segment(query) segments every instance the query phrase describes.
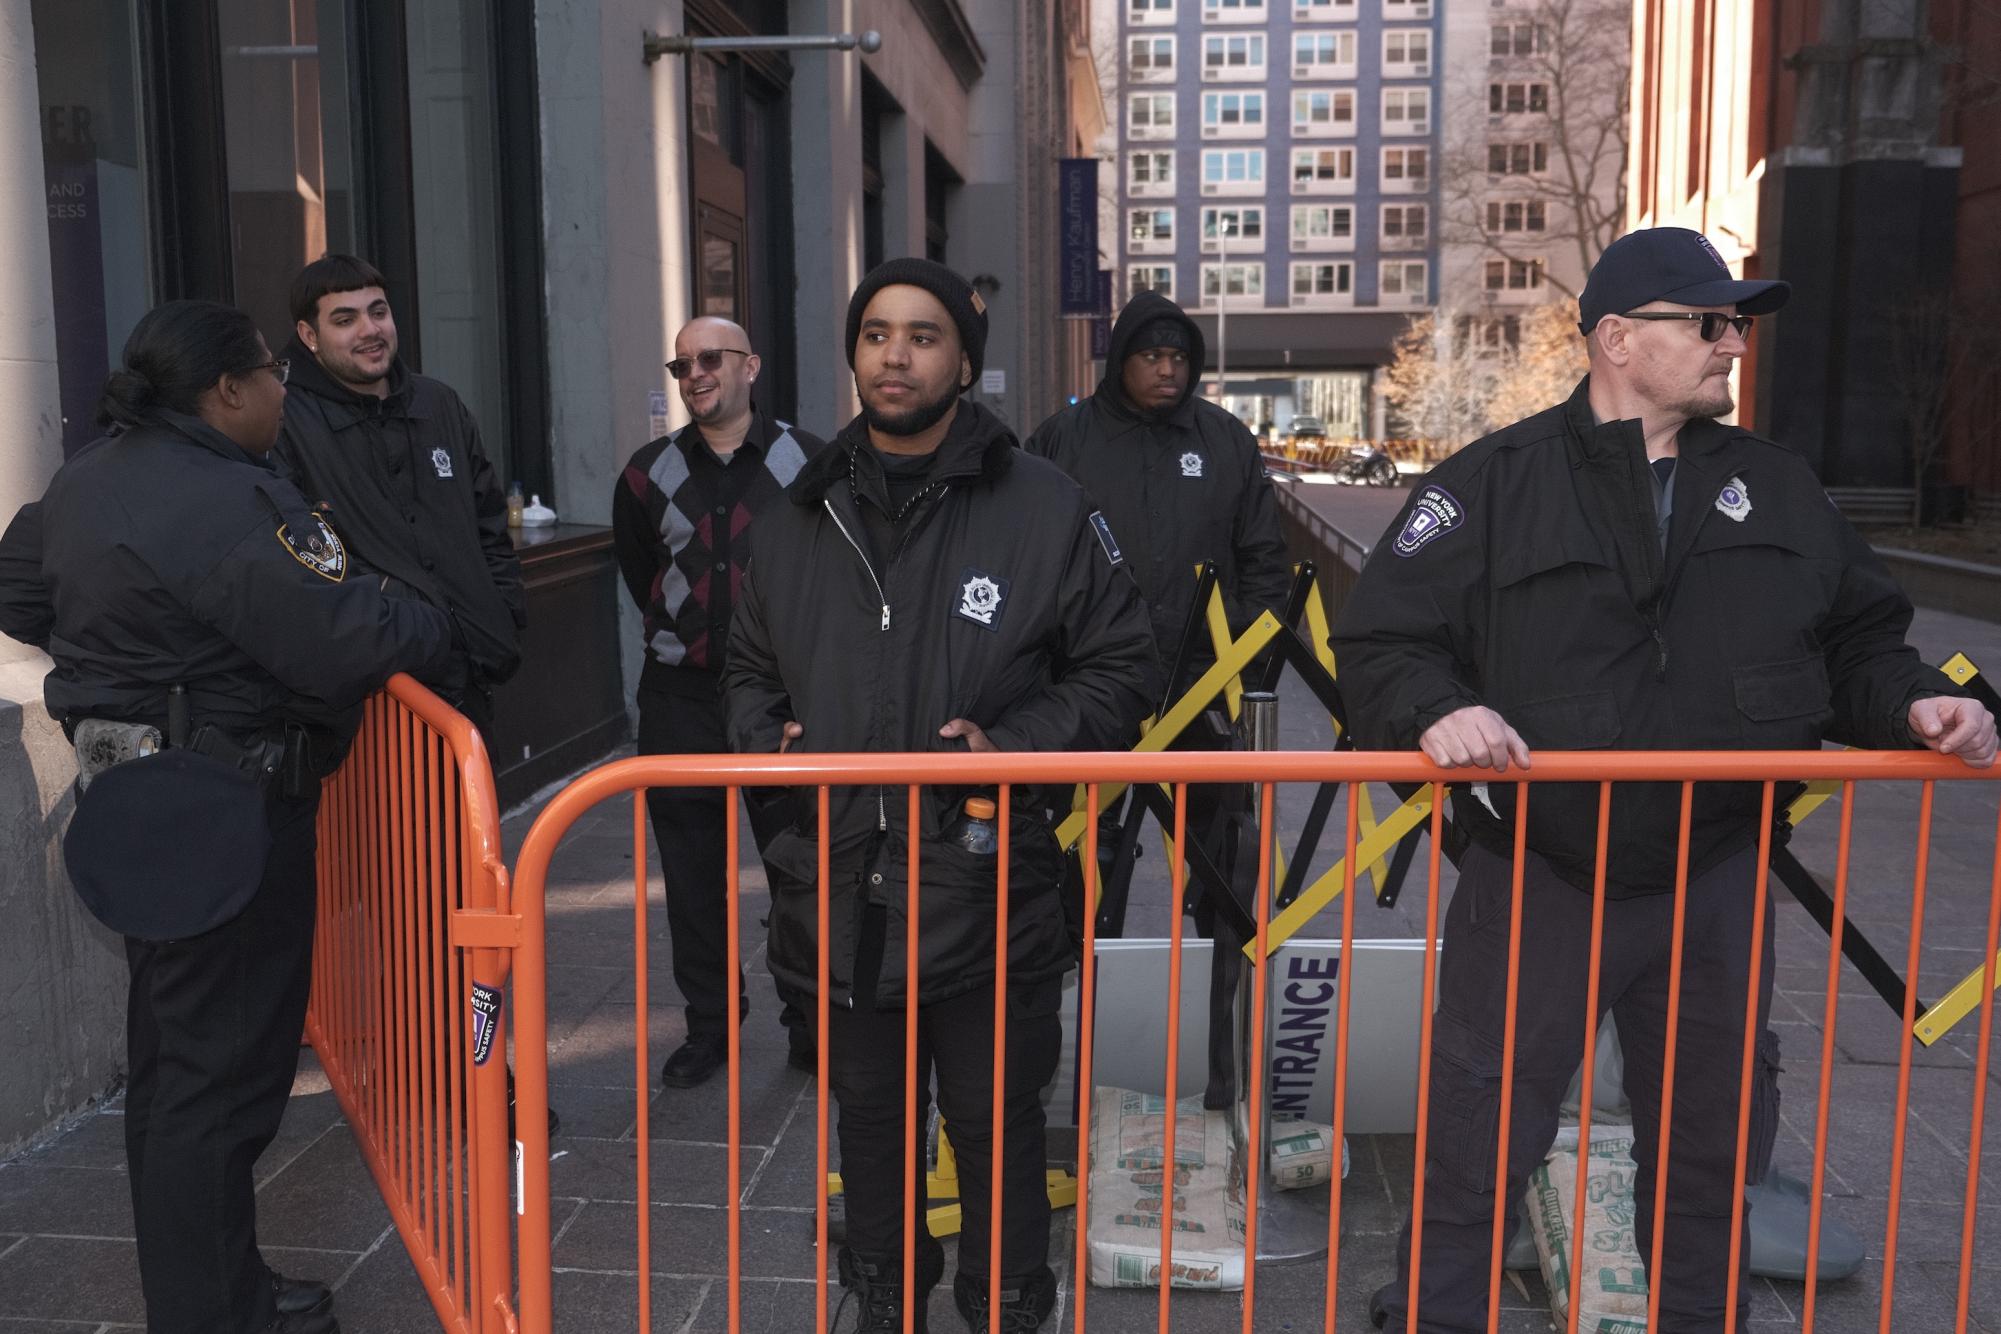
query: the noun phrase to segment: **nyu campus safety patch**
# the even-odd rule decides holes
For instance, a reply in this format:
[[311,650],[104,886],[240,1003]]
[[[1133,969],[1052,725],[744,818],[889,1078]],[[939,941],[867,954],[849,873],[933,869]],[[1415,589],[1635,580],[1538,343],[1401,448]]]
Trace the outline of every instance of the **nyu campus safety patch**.
[[448,479],[453,477],[452,462],[450,454],[442,447],[434,448],[430,458],[439,479]]
[[345,552],[341,541],[324,519],[315,514],[310,516],[310,524],[301,535],[293,535],[287,525],[281,523],[275,534],[280,543],[304,566],[332,582],[341,582],[345,573]]
[[476,1066],[483,1066],[490,1057],[504,994],[497,988],[475,982],[471,984],[470,999],[473,1061]]
[[1393,548],[1398,556],[1411,557],[1427,544],[1465,523],[1464,508],[1457,499],[1437,485],[1427,485],[1414,500],[1405,524],[1394,539]]
[[1186,478],[1199,478],[1203,476],[1204,462],[1202,455],[1195,451],[1191,450],[1180,456],[1179,462],[1182,476]]
[[952,613],[991,631],[997,631],[1010,585],[1008,580],[992,576],[967,566],[962,572],[958,603]]
[[1108,521],[1101,511],[1093,511],[1089,517],[1089,521],[1111,565],[1116,566],[1122,563],[1123,556],[1111,531]]
[[1721,490],[1715,503],[1715,508],[1734,521],[1742,523],[1751,512],[1752,508],[1745,485],[1740,477],[1732,476]]

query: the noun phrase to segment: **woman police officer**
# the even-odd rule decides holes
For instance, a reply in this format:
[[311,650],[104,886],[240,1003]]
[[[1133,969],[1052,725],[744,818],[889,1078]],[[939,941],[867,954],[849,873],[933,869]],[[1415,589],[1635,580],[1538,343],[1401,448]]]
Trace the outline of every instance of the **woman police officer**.
[[54,663],[43,688],[49,712],[79,744],[79,801],[64,848],[73,885],[94,914],[124,936],[129,970],[126,1136],[142,1285],[152,1334],[326,1334],[337,1329],[324,1285],[283,1279],[264,1264],[255,1241],[252,1167],[277,1130],[293,1079],[309,986],[315,906],[315,820],[320,784],[351,735],[357,702],[399,669],[422,674],[443,666],[452,630],[444,612],[395,596],[350,568],[339,537],[265,459],[279,432],[286,371],[243,312],[215,303],[179,300],[141,318],[99,403],[107,435],[81,449],[58,470],[40,502],[23,507],[0,542],[0,631],[49,651]]

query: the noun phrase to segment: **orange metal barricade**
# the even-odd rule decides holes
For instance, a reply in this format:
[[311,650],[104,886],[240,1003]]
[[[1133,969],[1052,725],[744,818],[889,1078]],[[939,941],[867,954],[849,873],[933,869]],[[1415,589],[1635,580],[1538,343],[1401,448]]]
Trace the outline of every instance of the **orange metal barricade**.
[[[364,722],[341,768],[323,787],[318,827],[319,906],[314,949],[314,979],[306,1031],[443,1327],[466,1334],[514,1331],[505,1039],[497,1000],[513,962],[506,885],[494,784],[483,744],[471,723],[414,680],[400,674],[365,705]],[[471,1019],[475,982],[480,988],[482,1017]]]
[[[1028,784],[1084,784],[1089,818],[1083,860],[1087,881],[1095,882],[1097,818],[1103,784],[1171,785],[1176,806],[1176,847],[1184,834],[1188,784],[1255,784],[1264,828],[1271,829],[1276,784],[1341,781],[1351,785],[1342,853],[1346,859],[1340,940],[1346,958],[1354,944],[1357,822],[1353,785],[1365,782],[1431,784],[1430,900],[1425,911],[1425,995],[1433,988],[1440,931],[1437,893],[1444,785],[1465,775],[1438,770],[1417,755],[1307,752],[967,755],[660,756],[622,760],[580,777],[539,814],[520,854],[512,912],[503,911],[481,938],[485,944],[511,938],[523,1157],[519,1220],[508,1218],[505,1192],[489,1192],[474,1201],[469,1249],[501,1246],[517,1221],[520,1328],[537,1334],[554,1328],[548,1154],[545,1122],[548,1070],[543,897],[555,851],[571,824],[605,798],[630,794],[633,801],[639,1189],[636,1274],[641,1328],[650,1327],[647,1114],[652,1080],[646,1047],[646,790],[655,786],[720,787],[729,789],[728,944],[741,958],[737,886],[737,789],[785,785],[817,793],[818,827],[824,831],[833,786],[907,786],[913,823],[921,786],[999,789],[1001,848],[996,871],[996,924],[1009,921],[1008,805],[1016,788]],[[1539,754],[1531,771],[1489,781],[1518,783],[1497,1139],[1497,1188],[1507,1180],[1521,958],[1526,812],[1538,785],[1559,782],[1600,786],[1593,921],[1584,1024],[1588,1052],[1598,1021],[1601,948],[1604,930],[1610,788],[1629,781],[1678,783],[1681,794],[1651,1273],[1659,1274],[1666,1195],[1674,1189],[1669,1155],[1690,838],[1695,783],[1756,784],[1763,795],[1734,1162],[1742,1182],[1750,1133],[1751,1075],[1775,785],[1809,779],[1841,782],[1843,799],[1834,892],[1837,906],[1847,901],[1853,814],[1859,784],[1910,781],[1921,784],[1907,970],[1910,998],[1901,1037],[1883,1262],[1893,1280],[1884,1283],[1879,1329],[1894,1326],[1906,1124],[1912,1076],[1912,1035],[1936,784],[1993,784],[2001,769],[1978,772],[1925,752]],[[1263,1067],[1273,854],[1268,838],[1259,857],[1255,940],[1249,948],[1257,984],[1250,987],[1250,1103],[1242,1329],[1257,1328],[1261,1106],[1270,1074]],[[1990,868],[1980,1035],[1973,1059],[1972,1123],[1961,1209],[1957,1314],[1952,1329],[1967,1330],[1994,1006],[1995,953],[2001,947],[2001,820],[1992,849],[1979,849]],[[741,1035],[737,1007],[728,1004],[728,1199],[724,1202],[727,1232],[727,1330],[742,1328],[743,1256],[741,1179]],[[1077,1266],[1065,1322],[1082,1334],[1092,1298],[1083,1279],[1087,1244],[1093,1023],[1078,1024]],[[820,850],[816,1179],[824,1182],[829,1167],[828,960],[830,857],[823,837]],[[1819,1245],[1839,967],[1839,907],[1830,940],[1807,1272]],[[1421,1006],[1415,1171],[1411,1191],[1417,1215],[1407,1298],[1418,1313],[1433,1025],[1429,1006]],[[1321,1310],[1264,1313],[1333,1333],[1341,1281],[1341,1186],[1330,1190],[1325,1283]],[[998,1209],[1002,1152],[1006,950],[997,951],[992,1199]],[[1336,1142],[1343,1129],[1348,1064],[1351,972],[1344,967],[1336,1017],[1333,1079]],[[1171,1282],[1175,1190],[1163,1189],[1158,1328],[1168,1330],[1176,1295]],[[907,974],[916,993],[921,848],[909,851]],[[1489,1270],[1489,1330],[1499,1329],[1504,1211],[1497,1209]],[[1095,973],[1092,913],[1085,913],[1080,1000],[1085,1015],[1093,1013]],[[370,1123],[386,1164],[412,1157],[391,1116]],[[1736,1331],[1737,1266],[1746,1244],[1737,1210],[1730,1237],[1728,1330]],[[914,1172],[903,1196],[906,1278],[920,1217]],[[819,1193],[814,1235],[822,1278],[831,1273],[827,1198]],[[917,1068],[916,1007],[905,1006],[905,1087]],[[1576,1334],[1583,1229],[1570,1264],[1569,1334]],[[1178,857],[1171,864],[1172,922],[1178,948],[1185,872]],[[1585,1061],[1580,1143],[1589,1145],[1592,1063]],[[1164,1165],[1172,1170],[1176,1116],[1170,1096],[1163,1121]],[[1179,1016],[1168,1006],[1167,1077],[1172,1092]],[[997,1302],[1000,1284],[999,1228],[989,1258],[990,1302]],[[828,1283],[814,1282],[816,1328],[826,1329]],[[1801,1330],[1814,1329],[1816,1283],[1807,1283]],[[1179,954],[1169,956],[1168,996],[1179,995]],[[906,1124],[906,1162],[915,1156],[915,1123]],[[1577,1182],[1578,1217],[1583,1217],[1587,1172]],[[1660,1287],[1653,1285],[1650,1322],[1658,1326]],[[414,1228],[425,1194],[410,1198]]]

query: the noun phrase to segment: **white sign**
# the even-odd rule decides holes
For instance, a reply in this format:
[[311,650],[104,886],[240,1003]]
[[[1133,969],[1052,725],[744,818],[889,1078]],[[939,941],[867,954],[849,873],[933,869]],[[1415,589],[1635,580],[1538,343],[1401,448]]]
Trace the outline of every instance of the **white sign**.
[[648,391],[649,437],[656,438],[667,434],[669,429],[669,403],[667,391],[663,389],[653,389]]
[[1006,391],[1006,373],[1004,369],[987,369],[982,371],[981,382],[981,392],[988,395],[1004,395]]

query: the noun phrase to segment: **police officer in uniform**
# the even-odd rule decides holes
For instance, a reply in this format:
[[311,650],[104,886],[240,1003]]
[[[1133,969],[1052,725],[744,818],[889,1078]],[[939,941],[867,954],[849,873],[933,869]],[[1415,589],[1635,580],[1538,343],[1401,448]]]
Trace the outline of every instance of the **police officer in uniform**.
[[[876,266],[849,304],[846,348],[864,410],[757,519],[755,552],[734,617],[724,678],[726,734],[737,752],[1096,750],[1126,744],[1156,690],[1146,614],[1107,525],[1075,484],[1042,460],[1024,455],[1003,423],[962,394],[978,377],[988,328],[984,304],[964,278],[931,261],[903,258]],[[1034,1331],[1054,1308],[1040,1091],[1055,1074],[1060,1048],[1061,977],[1074,959],[1057,893],[1062,864],[1048,809],[1053,794],[1018,787],[1012,792],[1004,1133],[999,1202],[989,1201],[994,1145],[996,809],[988,794],[929,789],[912,828],[904,789],[834,788],[825,831],[810,792],[764,852],[772,893],[769,955],[774,978],[806,997],[817,990],[817,839],[826,838],[832,867],[828,1065],[836,1099],[847,1216],[840,1280],[860,1297],[862,1330],[903,1330],[903,1197],[905,1116],[927,1117],[932,1076],[959,1160],[963,1213],[955,1303],[971,1330]],[[922,857],[918,978],[906,976],[906,868],[913,839]],[[923,1230],[916,1239],[914,1329],[925,1330],[924,1298],[944,1272],[940,1246]],[[905,1105],[905,1006],[917,1005],[920,1050],[914,1106]],[[1000,1213],[1000,1310],[988,1310],[991,1203]]]
[[319,787],[351,736],[357,703],[395,671],[441,671],[452,637],[444,612],[382,593],[379,581],[352,569],[340,538],[266,459],[279,430],[287,371],[240,310],[190,300],[161,306],[140,320],[102,397],[99,417],[113,432],[78,451],[0,538],[0,630],[51,653],[46,705],[79,744],[81,798],[64,846],[72,880],[87,906],[125,939],[130,976],[125,1127],[141,1276],[150,1334],[327,1334],[338,1329],[325,1285],[282,1278],[264,1263],[255,1240],[253,1165],[278,1128],[294,1075],[308,992],[315,909],[315,824]]
[[[1591,370],[1568,401],[1465,447],[1433,471],[1374,550],[1331,635],[1351,718],[1365,748],[1420,749],[1439,766],[1502,773],[1531,764],[1534,749],[1818,749],[1825,738],[1880,750],[1923,746],[1985,768],[1996,753],[1995,720],[1903,642],[1913,610],[1879,559],[1829,502],[1810,466],[1793,450],[1717,420],[1734,408],[1730,377],[1754,318],[1778,310],[1790,293],[1784,282],[1738,280],[1700,233],[1665,227],[1628,234],[1603,252],[1578,302]],[[1486,1329],[1516,810],[1512,784],[1455,785],[1454,822],[1469,838],[1445,921],[1435,1028],[1418,1312],[1406,1310],[1411,1228],[1399,1242],[1399,1279],[1375,1293],[1370,1312],[1377,1326],[1435,1334]],[[1662,1269],[1648,1278],[1660,1290],[1663,1334],[1724,1329],[1731,1227],[1744,1199],[1735,1161],[1761,798],[1757,784],[1702,784],[1694,793]],[[1525,1177],[1545,1155],[1581,1052],[1595,878],[1598,787],[1537,786],[1527,809],[1514,1100],[1503,1200],[1511,1233]],[[1638,1253],[1651,1257],[1681,796],[1679,784],[1620,784],[1611,800],[1600,1002],[1617,1019],[1634,1122]],[[1756,1024],[1764,1030],[1774,974],[1772,920],[1767,905]],[[1737,1328],[1748,1319],[1750,1283],[1739,1285]]]

